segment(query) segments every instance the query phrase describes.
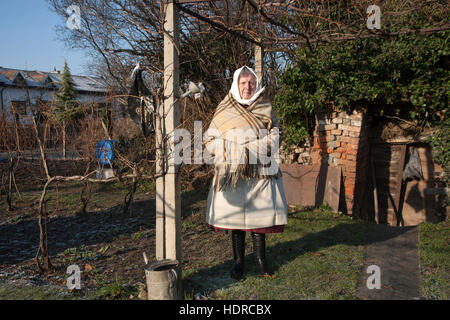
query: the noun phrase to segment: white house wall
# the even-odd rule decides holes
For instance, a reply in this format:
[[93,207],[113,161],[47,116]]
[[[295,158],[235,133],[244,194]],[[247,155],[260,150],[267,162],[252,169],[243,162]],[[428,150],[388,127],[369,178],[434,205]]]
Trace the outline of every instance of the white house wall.
[[[53,100],[56,93],[56,91],[41,89],[43,88],[28,88],[6,87],[0,87],[0,92],[1,106],[0,112],[4,112],[6,116],[7,120],[12,121],[11,101],[18,101],[29,102],[27,105],[27,115],[30,116],[31,114],[30,105],[35,106],[38,100],[49,102]],[[83,104],[96,103],[105,103],[106,99],[105,95],[101,94],[90,94],[78,93],[77,101]]]

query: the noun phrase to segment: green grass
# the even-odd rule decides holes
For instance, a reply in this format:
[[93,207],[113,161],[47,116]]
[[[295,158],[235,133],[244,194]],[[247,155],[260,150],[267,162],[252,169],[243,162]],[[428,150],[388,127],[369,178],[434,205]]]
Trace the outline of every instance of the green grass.
[[23,281],[16,282],[10,281],[0,280],[0,300],[88,300],[95,299],[96,297],[95,293],[84,290],[80,293],[75,291],[71,292],[64,286],[56,287],[58,286],[48,286],[33,285],[29,283],[23,283]]
[[59,286],[51,285],[41,286],[43,285],[34,285],[25,281],[12,281],[0,280],[0,300],[96,300],[129,299],[130,295],[137,295],[137,290],[134,286],[123,283],[117,275],[111,283],[102,283],[98,290],[89,290],[85,289],[77,290],[70,290],[64,285]]
[[446,300],[450,299],[449,285],[450,279],[450,261],[449,256],[450,228],[450,222],[446,221],[437,224],[427,223],[422,223],[420,226],[419,250],[422,278],[422,296],[428,299],[439,299]]
[[[230,279],[229,272],[232,264],[231,260],[217,263],[213,267],[193,269],[184,272],[185,292],[189,293],[206,292],[211,299],[281,299],[285,300],[316,299],[356,299],[355,294],[357,286],[357,281],[363,262],[364,245],[371,228],[370,223],[335,214],[325,210],[316,210],[312,211],[300,211],[290,214],[287,227],[283,233],[267,235],[267,256],[275,272],[274,276],[264,278],[259,276],[255,267],[253,253],[247,252],[246,258],[246,277],[239,281]],[[248,235],[246,241],[251,241]]]
[[130,295],[137,295],[137,289],[133,286],[128,285],[121,282],[120,278],[116,274],[115,280],[112,282],[104,285],[97,291],[97,295],[99,299],[128,299]]

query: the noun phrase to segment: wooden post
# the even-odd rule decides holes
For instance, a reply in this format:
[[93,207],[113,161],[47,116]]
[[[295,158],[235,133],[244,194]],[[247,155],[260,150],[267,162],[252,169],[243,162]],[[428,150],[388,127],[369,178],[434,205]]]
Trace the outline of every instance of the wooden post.
[[181,298],[181,223],[181,208],[180,185],[179,176],[176,169],[172,152],[174,145],[174,131],[180,123],[179,96],[179,61],[178,57],[179,43],[179,23],[178,6],[171,0],[165,5],[164,38],[164,92],[163,103],[160,113],[160,117],[162,133],[163,160],[158,164],[157,173],[163,175],[157,178],[156,190],[156,256],[158,260],[165,259],[178,260],[179,266],[177,272],[178,280],[177,287],[180,300]]
[[262,47],[257,45],[255,47],[255,70],[257,74],[258,80],[261,86],[264,84],[262,84],[264,71],[263,68],[263,61],[264,51]]

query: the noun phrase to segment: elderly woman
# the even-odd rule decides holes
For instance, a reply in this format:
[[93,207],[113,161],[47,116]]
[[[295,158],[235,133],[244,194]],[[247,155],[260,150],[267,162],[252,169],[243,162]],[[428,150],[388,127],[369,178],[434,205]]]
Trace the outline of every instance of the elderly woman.
[[[231,230],[234,264],[231,271],[231,276],[238,280],[244,273],[245,240],[246,232],[250,232],[253,240],[253,249],[259,271],[263,276],[272,274],[265,257],[265,234],[283,232],[284,227],[287,223],[287,207],[280,172],[273,157],[271,164],[261,163],[259,153],[255,161],[250,161],[251,154],[255,160],[255,150],[261,150],[259,144],[263,143],[267,144],[269,140],[267,134],[273,131],[279,124],[274,116],[270,102],[264,99],[262,95],[264,88],[260,88],[255,72],[251,68],[244,66],[235,71],[231,88],[229,93],[218,106],[211,122],[208,132],[212,138],[207,144],[207,148],[214,157],[214,177],[208,196],[206,218],[208,224],[215,230]],[[273,169],[264,171],[269,165]],[[245,133],[245,137],[239,136]]]

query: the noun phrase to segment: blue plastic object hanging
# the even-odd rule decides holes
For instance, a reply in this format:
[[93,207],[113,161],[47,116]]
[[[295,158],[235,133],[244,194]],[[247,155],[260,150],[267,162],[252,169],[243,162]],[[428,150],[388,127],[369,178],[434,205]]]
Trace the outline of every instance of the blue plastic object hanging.
[[114,146],[116,145],[116,141],[114,140],[102,140],[97,144],[96,148],[96,152],[95,155],[99,163],[99,165],[104,166],[111,166],[112,162],[114,159]]

